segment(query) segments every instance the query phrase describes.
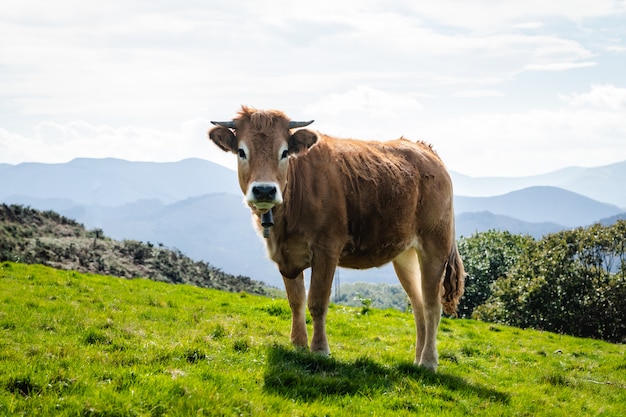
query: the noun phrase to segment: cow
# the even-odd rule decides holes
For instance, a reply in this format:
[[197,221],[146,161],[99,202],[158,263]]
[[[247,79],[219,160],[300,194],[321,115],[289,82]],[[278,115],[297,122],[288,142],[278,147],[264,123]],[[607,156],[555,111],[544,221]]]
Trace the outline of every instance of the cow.
[[[242,106],[236,118],[225,122],[211,122],[214,126],[207,135],[221,150],[237,154],[239,183],[259,231],[265,236],[268,253],[282,275],[292,315],[290,339],[295,346],[309,348],[305,316],[307,303],[313,321],[310,351],[330,355],[326,329],[326,319],[336,266],[358,269],[378,267],[391,262],[398,277],[411,302],[416,327],[415,364],[435,372],[438,365],[436,339],[442,308],[447,314],[455,315],[459,300],[463,293],[465,272],[455,240],[452,182],[443,162],[430,145],[421,141],[413,142],[403,138],[384,142],[336,138],[314,131],[302,128],[312,123],[292,121],[283,112]],[[303,270],[311,268],[308,298],[306,293]]]

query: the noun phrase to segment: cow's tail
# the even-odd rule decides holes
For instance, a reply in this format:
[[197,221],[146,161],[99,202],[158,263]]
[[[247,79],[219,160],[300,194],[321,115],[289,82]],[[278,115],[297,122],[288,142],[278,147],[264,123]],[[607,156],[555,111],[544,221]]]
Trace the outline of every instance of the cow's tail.
[[465,272],[462,260],[455,241],[452,247],[448,259],[445,270],[445,274],[443,282],[443,287],[444,291],[442,297],[442,303],[444,312],[449,315],[457,316],[457,309],[460,299],[464,292],[464,288]]

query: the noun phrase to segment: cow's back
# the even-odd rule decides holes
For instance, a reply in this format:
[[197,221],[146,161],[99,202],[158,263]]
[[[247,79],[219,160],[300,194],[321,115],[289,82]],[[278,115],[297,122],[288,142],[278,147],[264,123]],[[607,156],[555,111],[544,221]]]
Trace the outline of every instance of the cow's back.
[[322,135],[320,141],[308,154],[295,160],[293,164],[290,201],[285,202],[291,206],[292,222],[300,231],[313,237],[324,234],[332,239],[341,241],[340,265],[351,268],[366,268],[382,265],[419,240],[418,232],[422,227],[435,228],[447,211],[452,209],[452,196],[450,179],[440,159],[428,145],[402,139],[390,142],[372,142],[331,138]]

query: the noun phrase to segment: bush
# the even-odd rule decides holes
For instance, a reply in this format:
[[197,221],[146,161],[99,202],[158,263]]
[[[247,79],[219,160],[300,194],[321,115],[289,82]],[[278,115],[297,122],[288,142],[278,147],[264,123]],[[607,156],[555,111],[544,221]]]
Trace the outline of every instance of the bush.
[[475,317],[483,320],[498,322],[523,328],[528,327],[582,337],[599,338],[615,342],[626,342],[626,265],[624,252],[626,236],[626,221],[621,221],[612,226],[604,227],[599,225],[562,232],[546,236],[540,241],[529,244],[507,276],[494,282],[492,294],[485,304],[476,308]]
[[464,294],[459,305],[459,317],[471,318],[475,308],[485,303],[491,295],[492,285],[498,279],[506,276],[509,271],[515,266],[526,247],[534,242],[533,238],[529,236],[514,235],[508,232],[490,231],[477,233],[468,238],[461,238],[458,243],[459,251],[463,260],[466,273],[465,290]]

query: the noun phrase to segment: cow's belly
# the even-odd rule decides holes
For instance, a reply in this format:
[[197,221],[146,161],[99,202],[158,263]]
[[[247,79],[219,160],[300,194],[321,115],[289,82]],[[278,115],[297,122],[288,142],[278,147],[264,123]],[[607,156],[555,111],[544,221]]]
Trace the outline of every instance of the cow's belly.
[[357,248],[349,245],[345,247],[340,256],[338,265],[342,267],[354,269],[366,269],[375,267],[379,267],[391,261],[408,248],[412,246],[410,241],[400,241],[380,245],[365,249],[361,248]]

